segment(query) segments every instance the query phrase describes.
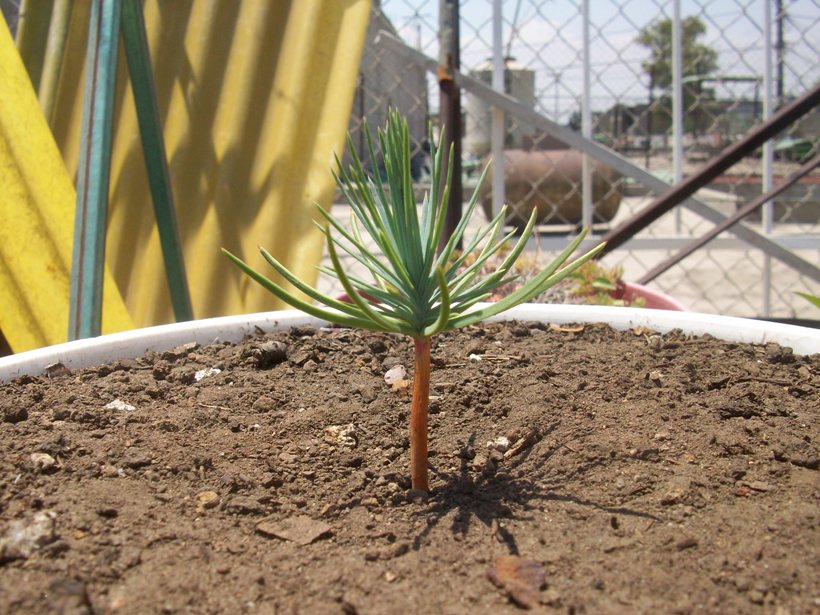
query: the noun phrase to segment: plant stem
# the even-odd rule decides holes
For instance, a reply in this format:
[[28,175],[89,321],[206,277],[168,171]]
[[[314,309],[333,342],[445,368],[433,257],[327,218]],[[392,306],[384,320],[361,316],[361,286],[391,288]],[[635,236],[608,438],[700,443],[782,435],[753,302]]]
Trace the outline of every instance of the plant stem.
[[428,492],[428,475],[427,470],[428,448],[428,438],[427,433],[430,377],[430,337],[424,338],[414,338],[415,352],[415,363],[414,380],[411,415],[410,420],[410,450],[411,480],[412,488]]

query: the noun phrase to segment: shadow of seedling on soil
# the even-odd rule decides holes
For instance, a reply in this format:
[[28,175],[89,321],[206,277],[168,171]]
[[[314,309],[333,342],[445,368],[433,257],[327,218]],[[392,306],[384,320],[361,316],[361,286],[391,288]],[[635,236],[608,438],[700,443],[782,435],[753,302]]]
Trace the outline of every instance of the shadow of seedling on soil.
[[[503,466],[499,466],[498,473],[483,473],[469,470],[471,461],[468,455],[460,455],[461,462],[458,473],[442,473],[431,465],[431,472],[445,483],[433,489],[431,502],[426,508],[413,513],[413,517],[424,517],[427,521],[426,527],[414,538],[412,548],[419,550],[432,530],[445,518],[455,511],[451,531],[462,538],[466,537],[474,518],[490,529],[496,521],[496,538],[505,545],[511,555],[520,555],[518,546],[512,533],[497,521],[505,519],[527,519],[525,515],[514,512],[513,508],[520,508],[526,513],[531,511],[540,512],[539,502],[566,502],[608,513],[663,521],[651,514],[622,507],[612,507],[579,497],[555,492],[551,487],[540,486],[527,478],[518,471],[530,458],[535,447],[531,446],[516,456],[504,460]],[[536,463],[545,464],[562,445],[558,444],[546,451]],[[472,434],[463,450],[472,450],[477,436]],[[580,473],[584,473],[600,462],[585,466]],[[546,434],[540,434],[539,440]]]

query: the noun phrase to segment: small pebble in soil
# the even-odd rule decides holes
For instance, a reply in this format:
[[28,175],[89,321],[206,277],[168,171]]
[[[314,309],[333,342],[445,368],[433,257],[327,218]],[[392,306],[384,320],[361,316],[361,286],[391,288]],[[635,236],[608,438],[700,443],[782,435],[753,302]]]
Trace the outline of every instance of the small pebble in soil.
[[114,410],[126,412],[130,412],[136,410],[135,406],[129,404],[118,398],[113,400],[104,406],[104,408],[110,410]]
[[692,548],[697,547],[699,543],[696,538],[690,537],[685,537],[677,542],[675,546],[678,551],[680,551]]
[[393,385],[405,379],[406,375],[406,370],[404,366],[400,364],[397,364],[389,369],[384,375],[385,382],[389,385]]
[[487,448],[489,449],[498,451],[502,453],[506,452],[510,448],[511,442],[509,438],[505,436],[500,436],[495,439],[487,442]]
[[677,477],[670,481],[661,497],[660,502],[663,505],[668,506],[678,504],[682,502],[687,497],[690,492],[691,486],[691,482],[689,479],[682,477]]
[[120,471],[114,465],[105,464],[100,467],[100,473],[105,477],[110,478],[114,478],[120,476]]
[[30,455],[30,460],[35,471],[42,473],[47,473],[57,469],[57,462],[51,455],[41,452],[35,452]]
[[123,466],[128,468],[137,469],[150,466],[153,460],[148,455],[137,452],[132,452],[122,460]]
[[55,378],[61,376],[69,375],[71,372],[63,363],[59,362],[55,362],[46,366],[44,370],[46,375],[50,378]]
[[335,444],[351,448],[355,448],[358,443],[358,438],[354,424],[350,423],[343,425],[330,425],[324,429],[324,440],[330,444]]
[[7,531],[0,539],[0,564],[11,560],[28,558],[37,550],[53,542],[57,539],[55,528],[56,513],[47,510],[38,512],[28,518],[16,519],[9,523]]
[[195,498],[198,510],[203,510],[215,508],[220,503],[220,497],[216,492],[208,490],[198,493]]
[[217,375],[222,371],[218,368],[210,367],[203,369],[199,370],[194,373],[194,381],[199,382],[206,378]]

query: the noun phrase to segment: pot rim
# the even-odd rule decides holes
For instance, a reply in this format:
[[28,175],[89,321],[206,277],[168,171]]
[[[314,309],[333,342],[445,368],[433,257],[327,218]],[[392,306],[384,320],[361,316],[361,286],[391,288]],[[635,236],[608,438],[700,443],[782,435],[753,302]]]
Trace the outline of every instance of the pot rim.
[[[196,342],[203,345],[218,342],[237,342],[258,331],[269,332],[304,325],[323,327],[329,323],[295,310],[284,310],[243,315],[219,317],[143,328],[50,346],[0,358],[0,384],[24,375],[37,376],[43,375],[47,366],[58,362],[71,370],[113,362],[118,359],[133,359],[147,352],[168,350],[189,342]],[[655,309],[603,306],[548,304],[522,304],[502,314],[489,318],[487,322],[514,320],[536,321],[558,325],[573,323],[606,323],[618,331],[643,326],[663,334],[675,329],[695,335],[708,334],[728,342],[761,343],[774,342],[791,349],[798,355],[820,353],[820,330],[792,325],[743,318],[692,312],[677,312]]]

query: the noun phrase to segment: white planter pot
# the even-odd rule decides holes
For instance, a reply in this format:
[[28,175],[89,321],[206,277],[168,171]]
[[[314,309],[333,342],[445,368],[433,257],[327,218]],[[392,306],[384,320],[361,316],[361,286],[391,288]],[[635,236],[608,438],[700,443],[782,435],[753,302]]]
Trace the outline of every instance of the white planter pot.
[[[59,362],[72,370],[140,356],[146,352],[167,350],[188,342],[207,344],[218,341],[238,341],[261,330],[267,332],[302,325],[325,326],[324,322],[294,310],[215,318],[146,328],[51,346],[14,355],[0,359],[0,383],[25,375],[42,376],[47,366]],[[820,352],[820,330],[748,319],[687,312],[601,306],[577,306],[546,304],[523,304],[490,320],[524,320],[558,324],[577,323],[606,323],[616,329],[623,330],[641,326],[663,333],[676,329],[696,335],[708,334],[727,341],[754,343],[774,342],[790,348],[797,354],[806,355]]]

